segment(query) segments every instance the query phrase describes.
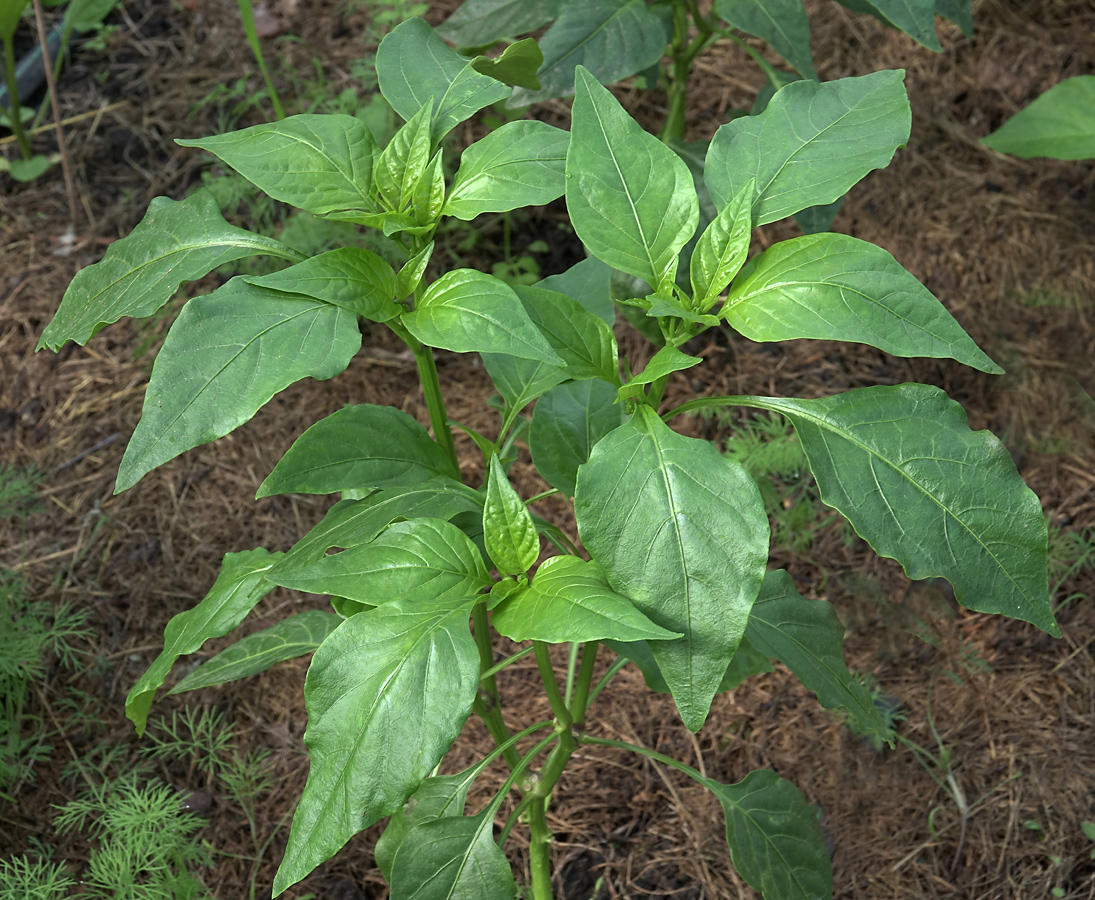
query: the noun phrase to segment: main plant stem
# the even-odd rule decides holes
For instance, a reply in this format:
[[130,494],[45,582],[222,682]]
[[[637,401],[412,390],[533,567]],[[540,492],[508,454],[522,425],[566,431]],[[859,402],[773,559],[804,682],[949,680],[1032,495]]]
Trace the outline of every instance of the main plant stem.
[[[695,2],[682,2],[674,4],[674,34],[669,46],[669,55],[672,61],[672,69],[668,90],[668,112],[666,122],[659,136],[662,141],[683,140],[685,132],[687,89],[688,81],[694,61],[710,42],[713,32],[710,23],[704,18]],[[692,41],[688,42],[689,18],[699,32]]]
[[530,829],[530,865],[532,900],[552,900],[550,849],[553,837],[547,822],[546,810],[555,786],[577,746],[574,722],[584,722],[598,645],[595,641],[584,644],[581,662],[574,685],[573,699],[568,709],[559,688],[548,652],[548,645],[542,642],[533,641],[538,666],[555,719],[558,740],[548,756],[537,780],[533,782],[522,803],[526,805],[526,814]]

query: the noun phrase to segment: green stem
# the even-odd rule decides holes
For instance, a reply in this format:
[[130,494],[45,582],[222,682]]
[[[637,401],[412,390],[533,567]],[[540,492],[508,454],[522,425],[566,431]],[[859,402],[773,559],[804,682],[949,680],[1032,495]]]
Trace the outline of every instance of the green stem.
[[584,728],[585,714],[591,698],[590,693],[590,688],[600,642],[592,641],[583,645],[581,664],[577,676],[573,700],[570,705],[571,714],[574,721],[579,729]]
[[13,35],[5,35],[3,41],[5,64],[5,81],[8,93],[10,108],[10,124],[17,141],[22,157],[29,160],[33,157],[33,151],[22,124],[20,113],[21,107],[16,76],[14,43]]
[[245,33],[261,73],[265,81],[273,106],[276,119],[280,120],[285,118],[285,112],[278,94],[274,86],[266,65],[255,23],[252,7],[251,0],[237,0]]
[[631,751],[667,765],[678,770],[701,783],[706,783],[707,779],[697,770],[677,760],[655,751],[640,746],[617,740],[595,737],[585,733],[578,734],[579,743],[608,746]]
[[530,828],[530,869],[533,900],[552,900],[553,895],[551,884],[550,850],[553,837],[546,819],[546,810],[551,794],[569,759],[578,746],[570,726],[560,731],[558,742],[550,753],[540,774],[540,781],[529,793],[528,815]]
[[559,489],[553,488],[537,494],[525,501],[526,506],[530,505],[540,500],[560,493]]
[[[683,139],[685,133],[687,90],[688,80],[696,57],[706,48],[713,38],[714,28],[703,16],[695,2],[678,2],[674,8],[674,34],[668,51],[672,61],[672,70],[668,92],[669,110],[666,123],[659,137],[664,142]],[[698,33],[690,43],[686,43],[690,17]]]
[[548,651],[548,645],[541,641],[534,641],[533,644],[538,666],[552,710],[560,727],[569,730],[572,723],[571,714],[560,692]]
[[446,410],[432,349],[424,345],[400,324],[395,320],[386,323],[407,345],[415,357],[431,424],[435,434],[435,438],[448,457],[452,466],[454,477],[459,477],[459,462]]
[[587,710],[599,694],[608,684],[616,674],[624,668],[630,660],[622,656],[616,659],[605,674],[599,681],[590,694],[586,706]]
[[571,702],[573,694],[574,680],[577,668],[579,646],[579,642],[571,642],[569,646],[567,674],[565,684],[564,697],[564,701],[568,708],[573,709]]
[[482,673],[481,678],[494,676],[500,671],[524,657],[534,652],[534,648],[530,646],[508,657]]
[[[510,734],[502,718],[499,702],[499,694],[495,677],[490,671],[494,667],[493,650],[487,611],[483,603],[477,603],[473,608],[472,614],[475,639],[480,657],[481,676],[480,685],[480,694],[474,702],[473,709],[484,722],[496,743],[500,745],[510,740]],[[503,755],[512,770],[520,761],[520,756],[515,747],[510,745]]]

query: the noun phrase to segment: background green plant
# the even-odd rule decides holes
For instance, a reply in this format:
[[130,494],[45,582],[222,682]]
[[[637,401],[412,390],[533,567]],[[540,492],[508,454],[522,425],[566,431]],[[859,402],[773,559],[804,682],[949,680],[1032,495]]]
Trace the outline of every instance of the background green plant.
[[[673,417],[702,409],[748,406],[790,421],[823,501],[839,511],[878,553],[898,559],[912,578],[946,577],[967,608],[1019,617],[1054,634],[1042,509],[997,438],[969,430],[964,411],[937,388],[913,384],[862,389],[815,400],[754,396],[698,398],[661,413],[668,378],[704,362],[689,353],[690,341],[709,327],[727,326],[753,340],[840,339],[870,344],[894,355],[951,358],[987,373],[1001,372],[927,290],[880,248],[840,234],[814,234],[778,243],[748,259],[753,227],[833,202],[868,172],[886,165],[909,136],[909,107],[899,71],[822,84],[799,80],[777,90],[760,114],[723,125],[704,157],[703,181],[716,215],[702,226],[694,172],[664,143],[643,131],[589,72],[580,67],[570,133],[535,121],[510,121],[464,151],[453,176],[445,163],[445,135],[474,113],[508,98],[513,84],[533,85],[543,61],[534,42],[517,42],[496,59],[456,54],[419,19],[409,19],[386,36],[376,56],[380,90],[405,123],[382,150],[359,118],[306,115],[183,144],[206,149],[273,197],[318,217],[372,227],[402,244],[408,261],[398,269],[359,246],[312,256],[225,222],[209,192],[154,201],[142,225],[75,278],[39,345],[82,343],[119,317],[152,315],[186,282],[235,259],[263,253],[293,264],[263,276],[243,276],[184,306],[155,362],[141,418],[118,471],[119,492],[186,450],[232,431],[292,381],[339,375],[360,347],[362,321],[391,328],[416,358],[433,433],[397,408],[347,405],[305,431],[259,487],[258,498],[292,492],[342,495],[320,523],[285,554],[260,549],[228,554],[206,598],[167,624],[164,650],[129,693],[126,713],[143,731],[154,696],[178,658],[233,630],[275,586],[329,595],[332,607],[289,617],[223,651],[174,688],[214,685],[313,651],[305,692],[311,765],[273,891],[295,884],[370,823],[391,817],[375,855],[394,896],[512,898],[517,888],[500,846],[520,823],[528,823],[531,896],[551,897],[549,802],[569,759],[580,745],[624,748],[676,769],[709,788],[725,811],[730,854],[741,876],[770,898],[831,896],[829,856],[815,812],[795,786],[764,769],[726,785],[653,750],[599,737],[586,714],[616,672],[633,660],[651,685],[671,692],[686,727],[700,729],[715,695],[780,660],[830,708],[846,708],[866,734],[892,742],[892,725],[843,662],[841,625],[829,603],[801,598],[786,571],[767,571],[770,528],[760,489],[743,463],[669,427]],[[438,225],[550,202],[561,196],[590,259],[530,287],[465,268],[430,270]],[[498,433],[489,436],[448,419],[434,351],[479,352],[502,400]],[[531,650],[554,717],[511,735],[501,715],[499,677],[513,660]],[[507,476],[519,437],[553,492],[572,498],[583,550],[533,512]],[[613,330],[612,268],[632,280],[621,302],[656,325],[661,345],[642,368],[620,355]],[[438,776],[436,767],[473,711],[484,721],[498,748],[463,773]],[[475,816],[462,815],[467,791],[484,767],[498,757],[510,768],[503,789]],[[463,484],[452,429],[456,423],[476,444],[487,479],[479,490]],[[496,841],[493,821],[511,789],[518,807]],[[497,661],[493,632],[532,647]],[[562,686],[548,650],[552,643],[571,645]],[[602,645],[618,656],[596,681]],[[542,537],[558,552],[541,563]]]
[[982,140],[983,144],[997,151],[1026,158],[1045,157],[1068,160],[1075,160],[1095,158],[1095,76],[1087,75],[1066,79],[1047,91],[1009,119],[998,129]]

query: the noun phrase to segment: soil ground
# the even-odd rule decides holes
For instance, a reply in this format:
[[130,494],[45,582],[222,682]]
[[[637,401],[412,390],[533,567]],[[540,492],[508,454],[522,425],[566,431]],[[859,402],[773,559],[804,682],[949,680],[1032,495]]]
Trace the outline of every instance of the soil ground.
[[[814,59],[824,80],[902,66],[913,109],[913,138],[888,169],[869,175],[848,197],[833,229],[880,244],[923,281],[1009,374],[996,379],[945,361],[897,359],[860,346],[815,342],[762,345],[711,332],[697,349],[709,363],[671,385],[667,403],[686,396],[746,392],[818,396],[859,386],[919,381],[941,386],[967,409],[971,425],[1000,435],[1042,503],[1053,535],[1053,573],[1063,640],[1053,640],[1027,624],[962,611],[943,583],[910,583],[893,561],[879,559],[832,518],[821,520],[809,546],[794,554],[774,548],[771,565],[789,567],[803,593],[835,603],[847,629],[846,657],[905,710],[901,734],[934,752],[933,726],[949,751],[956,781],[974,808],[963,830],[955,805],[905,747],[875,752],[781,669],[718,697],[700,734],[688,734],[667,698],[646,691],[639,676],[626,668],[599,700],[592,729],[676,756],[723,782],[767,766],[795,782],[820,809],[833,852],[836,897],[850,898],[1095,898],[1095,865],[1080,822],[1095,821],[1095,571],[1080,558],[1095,535],[1095,163],[1015,160],[981,148],[976,141],[1059,79],[1095,72],[1095,8],[1089,0],[975,1],[975,40],[941,22],[942,53],[933,54],[871,20],[820,0],[812,3]],[[127,751],[139,743],[123,714],[123,697],[159,650],[166,620],[201,599],[227,550],[286,549],[320,518],[329,501],[311,496],[253,500],[255,488],[302,429],[348,402],[391,403],[427,421],[412,362],[378,331],[338,380],[298,383],[230,437],[182,455],[118,497],[111,494],[118,461],[139,416],[152,353],[170,318],[114,324],[83,347],[34,354],[34,346],[73,274],[133,227],[154,195],[182,198],[211,163],[171,141],[261,121],[265,107],[235,108],[260,89],[231,4],[134,0],[113,16],[103,47],[78,47],[59,84],[63,117],[86,115],[66,129],[81,217],[71,241],[64,183],[57,169],[31,184],[0,183],[0,461],[44,472],[41,509],[25,525],[0,531],[0,564],[22,571],[34,596],[87,608],[95,628],[86,667],[74,677],[54,667],[31,711],[56,725],[52,755],[0,810],[0,852],[21,852],[39,839],[79,869],[87,843],[54,837],[50,810],[77,790],[60,768],[104,743]],[[732,898],[753,896],[731,869],[718,803],[675,773],[624,753],[587,749],[574,757],[550,813],[560,898]],[[238,684],[158,701],[156,713],[191,705],[213,707],[234,723],[240,747],[270,749],[274,788],[258,797],[258,838],[273,838],[257,873],[257,896],[265,897],[288,832],[282,824],[305,779],[303,684],[307,661],[298,659]],[[290,97],[316,98],[356,87],[357,62],[376,44],[375,3],[281,0],[286,34],[266,41],[278,82]],[[216,864],[199,875],[218,898],[248,897],[253,843],[239,806],[187,761],[159,764],[161,777],[200,803]],[[732,108],[749,106],[762,78],[740,50],[721,42],[700,60],[690,84],[689,139],[709,138]],[[376,828],[370,828],[286,897],[383,898],[387,891],[371,857]],[[439,367],[454,419],[489,428],[489,379],[474,359],[442,353]],[[574,262],[576,248],[558,234],[559,212],[549,208],[513,230],[513,255],[538,238],[550,244],[536,259],[545,276]],[[515,729],[545,716],[529,657],[501,677],[507,721]],[[241,629],[254,631],[320,600],[277,590]],[[639,120],[655,125],[664,114],[664,96],[624,86],[617,94]],[[488,746],[486,731],[471,721],[444,767],[462,769]],[[502,257],[502,237],[485,226],[463,264],[487,269]],[[96,702],[95,724],[70,725],[60,699],[75,685]],[[742,422],[696,419],[684,427],[722,443]],[[650,352],[636,333],[620,325],[621,348],[637,367]],[[760,230],[753,251],[796,232],[788,223]],[[526,497],[541,488],[523,460],[513,470]],[[494,768],[469,803],[476,810],[503,776]],[[536,113],[565,123],[566,103],[552,103]],[[463,445],[468,480],[480,479],[471,444]],[[573,529],[561,507],[544,503],[540,512]],[[526,867],[519,828],[513,858],[518,879]],[[431,4],[429,18],[441,21],[452,2]],[[214,288],[222,276],[210,276],[190,293]],[[228,209],[246,223],[251,209]]]

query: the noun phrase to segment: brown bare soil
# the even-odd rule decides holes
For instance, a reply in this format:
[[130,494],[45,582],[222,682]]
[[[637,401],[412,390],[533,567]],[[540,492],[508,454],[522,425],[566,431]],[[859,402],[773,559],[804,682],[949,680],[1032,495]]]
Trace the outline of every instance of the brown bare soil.
[[[942,583],[913,583],[830,520],[799,556],[774,547],[771,565],[790,568],[802,593],[834,602],[847,628],[846,657],[907,712],[900,733],[935,752],[932,724],[950,752],[956,782],[975,809],[962,832],[955,806],[905,747],[875,752],[781,669],[717,698],[703,731],[689,735],[667,698],[646,691],[638,674],[626,668],[596,702],[590,729],[673,755],[721,781],[767,766],[796,783],[823,812],[840,898],[1095,898],[1095,862],[1079,824],[1095,820],[1095,571],[1085,566],[1059,581],[1069,561],[1059,536],[1095,534],[1095,163],[1015,160],[979,147],[978,138],[1065,76],[1095,73],[1095,8],[1089,0],[975,1],[975,40],[942,25],[943,52],[935,55],[873,21],[817,0],[812,46],[823,79],[903,66],[913,109],[913,138],[890,166],[854,188],[833,228],[884,246],[933,291],[1008,374],[996,379],[946,361],[897,359],[863,346],[815,342],[762,345],[711,332],[695,348],[709,363],[672,383],[667,404],[693,395],[756,392],[818,396],[859,386],[917,381],[939,385],[968,410],[971,425],[1004,439],[1052,525],[1061,641],[1025,624],[963,611]],[[224,553],[261,546],[284,551],[319,519],[330,501],[312,496],[253,500],[258,485],[301,430],[348,402],[391,403],[427,421],[412,361],[378,329],[344,375],[328,383],[299,382],[232,435],[165,464],[123,495],[111,494],[118,462],[139,415],[152,355],[169,319],[119,322],[81,347],[34,354],[36,342],[73,274],[136,224],[152,196],[182,197],[211,162],[171,142],[262,120],[263,104],[236,115],[232,98],[202,102],[219,85],[259,86],[232,4],[135,0],[114,16],[104,50],[77,49],[59,84],[63,117],[86,115],[66,128],[81,216],[71,240],[64,184],[58,169],[31,185],[0,179],[0,461],[45,472],[41,510],[21,529],[0,530],[0,564],[23,573],[33,595],[90,609],[95,630],[85,670],[74,677],[55,669],[31,711],[56,727],[52,756],[0,811],[0,853],[18,853],[40,839],[78,869],[87,843],[53,837],[51,808],[74,795],[60,768],[102,742],[136,748],[139,743],[123,712],[125,694],[159,651],[165,622],[203,597]],[[731,869],[718,802],[676,773],[622,752],[587,747],[573,758],[551,810],[560,898],[733,898],[754,896]],[[266,898],[288,831],[283,823],[306,777],[303,658],[231,686],[158,701],[154,715],[188,704],[214,707],[235,723],[242,747],[272,750],[276,786],[259,798],[259,838],[274,836],[258,873],[258,896]],[[351,65],[368,50],[369,3],[284,0],[277,6],[298,41],[267,40],[279,84],[291,96],[307,91],[320,70],[332,95],[352,86]],[[219,898],[247,898],[252,842],[240,809],[188,762],[161,764],[160,776],[182,792],[212,791],[203,832],[218,861],[200,877]],[[739,49],[721,43],[700,60],[690,86],[690,140],[710,137],[730,109],[749,105],[762,79]],[[286,897],[383,898],[387,892],[370,854],[380,826],[369,829]],[[492,428],[489,379],[475,359],[441,353],[439,365],[452,416],[476,428]],[[548,714],[530,657],[500,677],[507,722],[517,729]],[[559,211],[547,210],[515,229],[514,248],[545,237],[553,249],[537,258],[545,276],[574,262],[576,248],[558,237]],[[322,600],[276,590],[239,630],[252,632]],[[91,693],[101,712],[93,730],[68,728],[58,699],[72,685]],[[453,772],[483,755],[490,739],[472,720],[444,766]],[[659,123],[665,98],[624,86],[617,93],[641,122]],[[501,235],[486,231],[463,264],[487,268],[501,257]],[[682,427],[721,442],[740,424],[694,419]],[[621,325],[619,341],[636,368],[649,353],[638,334]],[[495,767],[477,785],[469,807],[477,810],[504,778]],[[526,497],[541,488],[526,461],[513,470]],[[476,484],[482,473],[470,443],[461,444],[466,478]],[[763,228],[753,250],[794,233],[790,224]],[[539,512],[573,531],[561,506],[545,502]],[[538,113],[565,123],[566,104],[553,102]],[[519,827],[513,858],[518,879],[526,875]],[[441,21],[451,2],[431,4],[430,19]],[[54,138],[43,133],[35,144],[48,153]],[[191,293],[217,286],[212,275]],[[205,659],[229,640],[202,649]]]

